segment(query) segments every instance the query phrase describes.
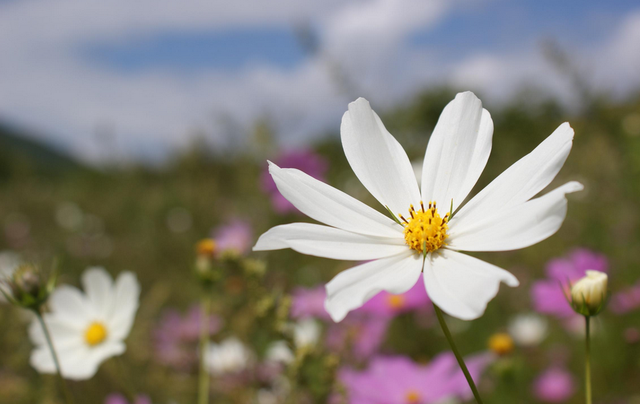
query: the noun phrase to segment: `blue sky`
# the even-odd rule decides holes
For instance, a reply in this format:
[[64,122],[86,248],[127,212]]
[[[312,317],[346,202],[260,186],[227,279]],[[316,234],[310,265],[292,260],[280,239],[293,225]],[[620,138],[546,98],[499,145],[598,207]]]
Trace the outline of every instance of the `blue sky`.
[[[619,96],[640,85],[636,72],[640,69],[640,4],[632,1],[471,0],[369,0],[306,2],[295,0],[271,0],[268,5],[259,0],[232,3],[217,0],[173,2],[169,0],[112,1],[84,0],[0,0],[0,94],[0,119],[24,127],[92,162],[105,158],[95,135],[97,128],[110,128],[120,154],[129,158],[158,158],[204,134],[214,147],[224,148],[230,137],[250,133],[254,121],[268,117],[282,142],[293,146],[305,144],[324,132],[337,130],[341,114],[350,100],[361,95],[368,97],[376,109],[389,108],[428,86],[445,83],[479,92],[488,105],[503,103],[524,84],[533,85],[568,104],[577,102],[568,85],[541,54],[540,42],[551,39],[562,45],[577,66],[583,66],[593,86]],[[311,29],[318,44],[318,52],[310,52],[302,46],[298,34],[301,26]],[[350,82],[349,92],[336,80],[329,66],[337,67]]]

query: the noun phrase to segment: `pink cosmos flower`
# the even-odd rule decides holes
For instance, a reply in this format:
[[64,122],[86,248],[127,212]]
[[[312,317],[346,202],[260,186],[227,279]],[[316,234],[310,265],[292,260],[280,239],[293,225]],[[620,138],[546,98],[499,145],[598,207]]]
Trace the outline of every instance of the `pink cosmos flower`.
[[572,375],[567,370],[562,367],[554,366],[545,371],[534,381],[533,388],[534,395],[541,401],[553,403],[559,403],[567,400],[575,393],[575,381]]
[[611,298],[609,306],[612,311],[617,314],[624,314],[634,310],[640,307],[640,281],[634,285],[628,288],[613,295]]
[[230,223],[214,228],[212,237],[215,241],[216,245],[216,251],[221,252],[232,250],[241,255],[245,255],[249,250],[253,242],[253,230],[251,224],[247,221],[239,219],[233,219]]
[[[314,178],[324,182],[326,180],[325,175],[328,168],[328,164],[327,160],[318,154],[311,150],[293,150],[281,154],[274,162],[279,166],[285,168],[294,168],[303,171]],[[269,173],[268,169],[265,169],[261,176],[262,189],[269,195],[274,209],[278,214],[295,213],[300,213],[278,190],[272,177]]]
[[[338,376],[347,389],[350,404],[428,404],[440,402],[447,399],[466,399],[470,397],[470,392],[467,384],[453,354],[448,352],[436,356],[431,363],[424,365],[417,364],[407,357],[399,356],[380,356],[372,359],[368,368],[364,371],[360,372],[349,369],[343,369]],[[492,362],[494,356],[488,352],[465,359],[472,377],[477,382],[485,368]]]
[[[198,363],[197,348],[202,322],[201,320],[202,316],[199,306],[194,306],[183,316],[176,310],[170,310],[163,316],[158,326],[154,332],[154,340],[157,359],[162,363],[170,366],[178,370],[187,371],[191,369]],[[211,316],[209,320],[209,328],[210,336],[214,334],[221,328],[221,320],[215,316]]]
[[556,258],[551,260],[547,263],[546,270],[547,278],[534,283],[531,290],[531,294],[534,308],[540,313],[551,314],[561,318],[571,317],[575,314],[566,299],[565,294],[570,289],[570,283],[576,281],[585,275],[586,270],[595,270],[603,272],[608,272],[608,259],[603,255],[584,248],[574,250],[567,258]]

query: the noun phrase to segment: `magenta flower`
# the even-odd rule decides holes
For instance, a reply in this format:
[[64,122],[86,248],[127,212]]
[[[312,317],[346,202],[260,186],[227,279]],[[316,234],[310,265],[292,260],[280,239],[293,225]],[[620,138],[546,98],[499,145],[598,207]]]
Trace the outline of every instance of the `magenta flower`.
[[[300,170],[315,178],[324,182],[326,181],[325,175],[328,168],[328,163],[326,159],[318,154],[311,150],[292,150],[282,154],[274,161],[279,167],[286,168],[295,168]],[[274,181],[266,167],[261,176],[261,182],[263,191],[269,195],[274,210],[279,214],[294,213],[300,213],[286,198],[284,198],[278,190]]]
[[[202,317],[200,308],[194,305],[184,317],[176,310],[170,310],[163,316],[158,326],[154,332],[155,349],[158,360],[162,363],[182,371],[188,371],[198,364],[197,348],[202,322]],[[209,328],[210,336],[214,334],[221,328],[221,320],[215,316],[211,316],[209,320]]]
[[561,367],[554,366],[545,371],[534,381],[533,388],[534,395],[540,400],[545,402],[556,403],[563,402],[569,399],[575,392],[575,382],[573,377],[568,371]]
[[216,251],[220,253],[227,251],[233,251],[241,255],[245,255],[249,250],[253,243],[253,230],[251,224],[247,221],[236,219],[229,223],[218,227],[214,229],[212,237],[215,241],[216,245]]
[[326,291],[324,286],[320,286],[308,289],[299,287],[294,290],[292,294],[291,316],[296,319],[301,319],[310,317],[317,318],[324,320],[330,320],[330,316],[324,307],[324,303],[326,296]]
[[[129,402],[123,395],[119,394],[111,394],[105,398],[104,404],[129,404]],[[151,401],[149,397],[145,395],[138,395],[135,400],[132,404],[151,404]]]
[[384,291],[379,293],[363,305],[357,312],[365,312],[378,315],[391,317],[406,312],[419,309],[431,309],[430,300],[423,285],[418,282],[411,289],[403,294],[395,295]]
[[[364,371],[360,372],[349,369],[342,370],[339,375],[340,379],[347,389],[350,404],[428,404],[435,403],[448,399],[468,399],[471,393],[452,353],[448,352],[441,354],[434,358],[432,362],[426,365],[417,364],[407,357],[398,356],[388,357],[381,356],[372,359],[368,368]],[[495,357],[487,352],[465,359],[473,379],[478,381],[483,371]]]
[[546,269],[547,279],[534,282],[531,291],[534,309],[541,313],[550,314],[563,318],[570,317],[575,314],[565,297],[565,293],[568,293],[571,283],[585,276],[585,272],[590,269],[604,272],[608,272],[608,260],[604,255],[582,248],[574,250],[567,258],[558,258],[550,260],[547,264]]
[[351,354],[358,360],[363,360],[378,352],[381,345],[384,341],[391,318],[386,316],[378,316],[368,315],[364,313],[354,313],[340,323],[330,323],[326,336],[326,343],[329,349],[336,352],[344,352],[348,349]]
[[610,301],[609,306],[612,311],[617,314],[624,314],[634,310],[640,307],[640,282],[622,291],[617,293],[612,296]]

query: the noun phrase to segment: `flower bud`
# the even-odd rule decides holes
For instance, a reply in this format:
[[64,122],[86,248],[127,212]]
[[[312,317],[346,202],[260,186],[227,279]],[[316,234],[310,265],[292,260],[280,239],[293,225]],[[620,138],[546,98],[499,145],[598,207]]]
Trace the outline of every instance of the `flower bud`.
[[574,310],[578,313],[587,316],[593,316],[598,314],[602,309],[606,302],[608,278],[606,274],[602,272],[593,270],[586,270],[586,276],[582,278],[571,287],[571,303]]
[[30,264],[22,264],[16,269],[7,283],[8,284],[9,296],[7,296],[12,303],[27,309],[37,310],[44,304],[55,287],[56,277],[53,276],[47,281],[37,266]]

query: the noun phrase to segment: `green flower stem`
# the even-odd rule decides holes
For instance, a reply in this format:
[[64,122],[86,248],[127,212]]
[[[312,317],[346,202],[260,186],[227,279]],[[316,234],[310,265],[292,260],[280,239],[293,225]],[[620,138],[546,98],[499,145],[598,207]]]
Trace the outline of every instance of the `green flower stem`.
[[38,310],[34,310],[35,314],[39,321],[43,330],[48,346],[51,352],[56,369],[60,384],[67,404],[74,404],[74,401],[65,380],[62,375],[58,357],[54,348],[50,334],[47,326],[44,320],[40,309],[36,309]]
[[585,337],[586,341],[585,360],[585,388],[586,404],[592,404],[591,377],[590,352],[590,316],[585,316]]
[[210,306],[211,304],[209,295],[205,294],[202,299],[201,306],[201,321],[200,344],[199,342],[200,350],[200,360],[198,400],[198,404],[209,404],[209,375],[206,369],[205,358],[206,360],[206,351],[209,335],[209,326]]
[[457,347],[447,326],[442,312],[440,308],[434,303],[433,305],[440,325],[448,341],[460,367],[463,372],[466,379],[472,391],[476,401],[479,404],[484,404],[480,396],[475,384]]

